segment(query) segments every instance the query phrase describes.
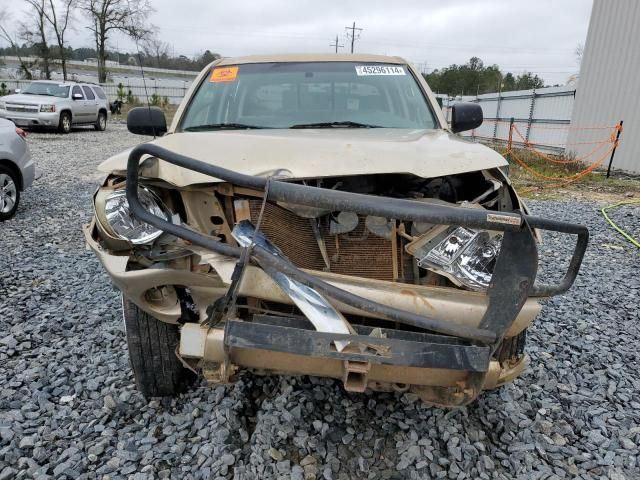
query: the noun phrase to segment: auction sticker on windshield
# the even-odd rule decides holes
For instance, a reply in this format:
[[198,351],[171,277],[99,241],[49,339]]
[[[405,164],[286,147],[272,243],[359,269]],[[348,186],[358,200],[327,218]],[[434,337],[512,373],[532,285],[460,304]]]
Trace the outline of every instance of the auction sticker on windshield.
[[404,68],[402,66],[384,65],[355,65],[356,72],[358,76],[375,75],[406,75]]
[[213,69],[210,79],[210,81],[215,83],[220,82],[228,82],[235,81],[238,73],[238,66],[232,66],[230,67],[218,67]]

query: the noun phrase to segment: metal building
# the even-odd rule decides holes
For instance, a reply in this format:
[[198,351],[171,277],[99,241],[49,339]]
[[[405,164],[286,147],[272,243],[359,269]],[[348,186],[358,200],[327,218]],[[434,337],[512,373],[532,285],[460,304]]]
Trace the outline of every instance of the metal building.
[[[614,125],[622,119],[624,128],[613,164],[613,170],[620,170],[640,174],[640,0],[594,0],[585,48],[582,60],[567,149],[575,152],[578,157],[586,156],[593,148],[593,144],[581,143],[596,141],[609,134],[604,130],[582,128]],[[585,160],[591,162],[597,161],[602,155],[596,154]]]

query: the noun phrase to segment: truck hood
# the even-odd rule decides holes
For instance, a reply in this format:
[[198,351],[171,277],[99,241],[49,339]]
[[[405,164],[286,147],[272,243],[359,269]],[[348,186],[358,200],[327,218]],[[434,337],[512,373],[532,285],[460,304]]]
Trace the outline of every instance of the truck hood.
[[37,95],[17,94],[13,94],[2,97],[2,101],[9,103],[28,104],[32,105],[51,104],[66,100],[63,98],[51,96]]
[[[166,135],[151,142],[172,151],[244,174],[262,176],[276,175],[299,179],[368,174],[405,173],[427,178],[499,167],[508,164],[502,156],[490,148],[464,140],[443,130],[373,129],[280,129],[198,132],[183,132]],[[178,187],[220,181],[216,179],[160,161],[141,171],[141,175],[161,179]],[[126,171],[126,165],[130,149],[108,159],[99,166],[100,172],[122,174]]]

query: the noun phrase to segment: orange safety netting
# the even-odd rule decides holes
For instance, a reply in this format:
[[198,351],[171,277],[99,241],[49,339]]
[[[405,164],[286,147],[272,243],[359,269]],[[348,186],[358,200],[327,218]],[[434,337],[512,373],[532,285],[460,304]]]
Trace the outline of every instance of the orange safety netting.
[[[566,131],[575,130],[610,130],[615,129],[622,128],[619,124],[608,126],[589,126],[585,127],[567,126],[543,126],[535,124],[531,124],[530,127],[531,128],[546,130],[568,130]],[[520,123],[524,124],[529,125],[529,121],[516,120],[512,121],[500,120],[493,120],[492,123],[515,124]]]
[[[605,160],[609,155],[617,146],[619,141],[618,136],[622,129],[622,125],[618,124],[612,127],[584,127],[585,130],[602,129],[614,129],[608,138],[592,142],[576,142],[576,144],[594,144],[597,146],[583,156],[573,159],[562,160],[554,158],[535,149],[529,141],[522,134],[514,123],[511,123],[510,129],[509,142],[505,153],[514,160],[525,170],[532,175],[543,180],[558,182],[554,186],[565,185],[576,181],[592,172],[603,164]],[[580,163],[596,154],[599,150],[603,150],[595,160],[591,161],[591,164],[583,170],[569,176],[550,176],[537,171],[523,160],[513,149],[513,136],[514,132],[520,138],[525,150],[530,152],[540,159],[556,164],[564,165]],[[578,129],[581,127],[570,127],[573,129]]]

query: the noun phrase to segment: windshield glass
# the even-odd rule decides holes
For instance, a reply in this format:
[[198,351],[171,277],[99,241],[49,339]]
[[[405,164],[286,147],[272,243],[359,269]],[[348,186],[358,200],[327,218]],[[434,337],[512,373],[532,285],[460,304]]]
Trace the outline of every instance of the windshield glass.
[[50,83],[40,82],[33,82],[21,93],[27,94],[49,96],[53,96],[57,97],[64,98],[68,97],[69,91],[69,86],[64,86]]
[[294,62],[286,63],[245,64],[214,68],[196,92],[181,122],[181,129],[194,131],[221,128],[291,128],[368,127],[434,129],[437,124],[420,87],[406,66],[380,63],[370,64],[351,62]]

